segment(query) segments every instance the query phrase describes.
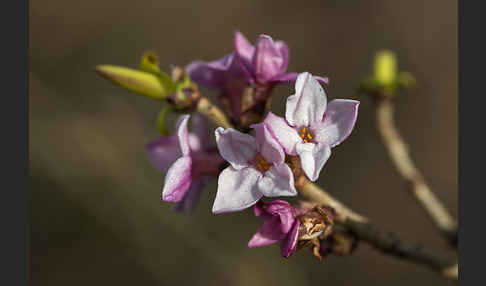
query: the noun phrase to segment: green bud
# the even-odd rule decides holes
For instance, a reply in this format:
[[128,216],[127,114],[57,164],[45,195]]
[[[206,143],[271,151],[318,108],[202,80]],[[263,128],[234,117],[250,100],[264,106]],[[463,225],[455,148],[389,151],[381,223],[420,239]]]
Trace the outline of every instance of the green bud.
[[118,66],[108,65],[98,65],[95,70],[102,76],[131,91],[137,93],[156,99],[165,99],[173,87],[165,83],[156,75],[146,72]]
[[387,87],[394,85],[397,77],[397,62],[396,57],[393,52],[387,50],[383,50],[378,52],[375,57],[374,66],[374,76],[376,81],[380,86]]
[[151,51],[146,51],[143,55],[140,64],[140,70],[145,71],[151,73],[157,74],[161,72],[159,67],[159,63],[157,54],[155,52]]

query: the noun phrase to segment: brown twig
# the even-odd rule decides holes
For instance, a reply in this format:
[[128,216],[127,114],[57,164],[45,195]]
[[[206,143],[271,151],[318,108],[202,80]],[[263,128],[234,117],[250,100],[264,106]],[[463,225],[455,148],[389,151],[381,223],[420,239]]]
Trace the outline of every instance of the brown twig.
[[447,260],[434,256],[426,251],[421,245],[403,243],[396,234],[389,232],[385,232],[380,230],[375,226],[369,222],[364,223],[351,220],[347,220],[344,226],[362,241],[367,243],[382,253],[396,257],[400,259],[423,265],[431,269],[448,278],[458,280],[457,264]]
[[436,195],[432,191],[426,182],[424,178],[410,157],[407,146],[403,138],[398,131],[395,125],[393,116],[394,112],[394,107],[392,99],[383,96],[378,99],[378,103],[376,112],[377,128],[392,160],[401,176],[407,180],[411,187],[411,192],[417,201],[424,209],[435,224],[443,234],[453,247],[457,247],[457,221],[450,215],[445,207]]
[[406,244],[400,241],[397,235],[389,232],[385,232],[380,230],[365,217],[355,212],[344,205],[323,189],[307,180],[305,177],[300,177],[296,185],[300,194],[310,200],[319,204],[328,206],[333,208],[336,215],[334,220],[350,231],[360,240],[367,243],[382,253],[396,257],[400,259],[416,263],[427,267],[450,279],[458,280],[457,263],[452,263],[444,259],[436,257],[427,252],[419,245]]
[[317,185],[311,182],[304,176],[300,176],[296,181],[295,185],[301,195],[311,201],[319,204],[328,206],[332,208],[336,211],[336,220],[344,223],[348,220],[351,220],[359,222],[365,222],[369,220],[367,218],[355,212],[343,204],[335,198],[321,188]]

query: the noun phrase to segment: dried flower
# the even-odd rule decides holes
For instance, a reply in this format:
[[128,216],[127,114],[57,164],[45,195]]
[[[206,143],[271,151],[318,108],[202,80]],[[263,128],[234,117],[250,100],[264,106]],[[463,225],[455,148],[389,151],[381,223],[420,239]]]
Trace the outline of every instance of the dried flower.
[[300,223],[298,241],[298,248],[309,247],[313,250],[313,254],[320,260],[322,259],[322,249],[326,249],[327,238],[333,233],[333,224],[334,226],[333,218],[334,216],[332,210],[318,205],[300,201],[296,208]]

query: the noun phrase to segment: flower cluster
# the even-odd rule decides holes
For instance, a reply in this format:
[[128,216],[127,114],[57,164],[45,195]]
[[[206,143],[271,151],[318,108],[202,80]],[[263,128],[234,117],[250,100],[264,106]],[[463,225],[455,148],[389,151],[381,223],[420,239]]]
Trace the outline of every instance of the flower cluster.
[[[240,211],[253,207],[254,214],[264,222],[247,245],[252,248],[280,242],[281,256],[289,257],[301,246],[313,244],[315,256],[322,257],[331,230],[332,220],[328,212],[317,206],[310,208],[299,204],[293,205],[281,199],[275,200],[270,198],[298,196],[295,181],[306,176],[310,181],[316,181],[331,154],[331,150],[345,140],[350,134],[356,122],[359,102],[354,100],[336,99],[328,102],[323,84],[329,83],[326,77],[314,76],[308,72],[298,73],[286,73],[289,62],[289,47],[282,41],[274,41],[270,36],[260,35],[253,46],[240,32],[235,32],[234,51],[218,60],[208,62],[194,61],[184,68],[174,68],[171,77],[159,70],[157,58],[150,54],[143,58],[140,71],[104,65],[97,71],[130,90],[158,99],[167,100],[171,109],[189,113],[197,110],[225,127],[217,127],[213,137],[200,114],[180,116],[176,126],[175,135],[161,137],[148,144],[146,149],[153,164],[159,171],[166,174],[162,192],[162,200],[176,203],[175,210],[194,209],[200,192],[211,178],[217,178],[218,186],[212,210],[215,214]],[[269,97],[274,86],[281,83],[295,83],[295,92],[287,98],[285,116],[281,117],[271,112]],[[220,104],[226,105],[225,112],[208,105],[208,99],[202,100],[198,86],[215,89],[220,92]],[[193,132],[188,132],[191,120]]]

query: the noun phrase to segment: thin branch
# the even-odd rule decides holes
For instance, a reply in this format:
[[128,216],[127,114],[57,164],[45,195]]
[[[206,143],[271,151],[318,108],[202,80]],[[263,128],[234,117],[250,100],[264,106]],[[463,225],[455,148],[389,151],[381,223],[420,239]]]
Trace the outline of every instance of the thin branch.
[[[360,240],[364,241],[383,253],[389,255],[425,266],[439,273],[445,277],[456,280],[458,279],[457,270],[457,263],[452,263],[435,257],[426,252],[420,247],[416,245],[410,245],[402,243],[395,234],[380,231],[378,228],[371,224],[365,216],[359,214],[352,210],[321,188],[311,182],[304,176],[300,176],[296,181],[296,186],[300,194],[310,200],[316,203],[332,207],[336,214],[335,221],[341,224],[348,229]],[[219,126],[226,128],[233,128],[224,114],[219,108],[212,105],[207,98],[203,97],[199,101],[197,107],[197,111],[209,118]]]
[[367,222],[368,220],[366,217],[355,212],[346,206],[317,185],[311,182],[304,176],[300,176],[296,181],[295,185],[301,195],[311,201],[322,205],[326,205],[333,208],[336,213],[336,220],[344,223],[349,220],[360,222]]
[[378,99],[378,104],[376,112],[377,126],[378,130],[392,160],[401,176],[408,181],[411,187],[411,192],[417,201],[424,209],[435,224],[447,239],[453,247],[457,247],[457,221],[450,215],[445,207],[436,195],[432,191],[426,182],[423,176],[413,162],[409,154],[407,146],[403,138],[398,131],[395,125],[393,116],[394,112],[394,108],[392,100],[384,97]]
[[217,126],[220,126],[226,128],[231,128],[233,127],[226,116],[221,109],[214,105],[205,97],[201,97],[198,102],[196,107],[197,111],[205,116],[209,119],[213,121]]
[[444,259],[436,257],[427,252],[419,245],[403,244],[395,234],[388,232],[381,231],[375,226],[365,217],[355,212],[340,202],[324,190],[301,176],[296,185],[301,195],[314,202],[332,207],[336,214],[335,221],[352,232],[358,239],[367,243],[382,253],[396,257],[400,259],[416,263],[427,267],[448,278],[456,280],[458,279],[457,271],[454,272],[457,263],[452,263]]

